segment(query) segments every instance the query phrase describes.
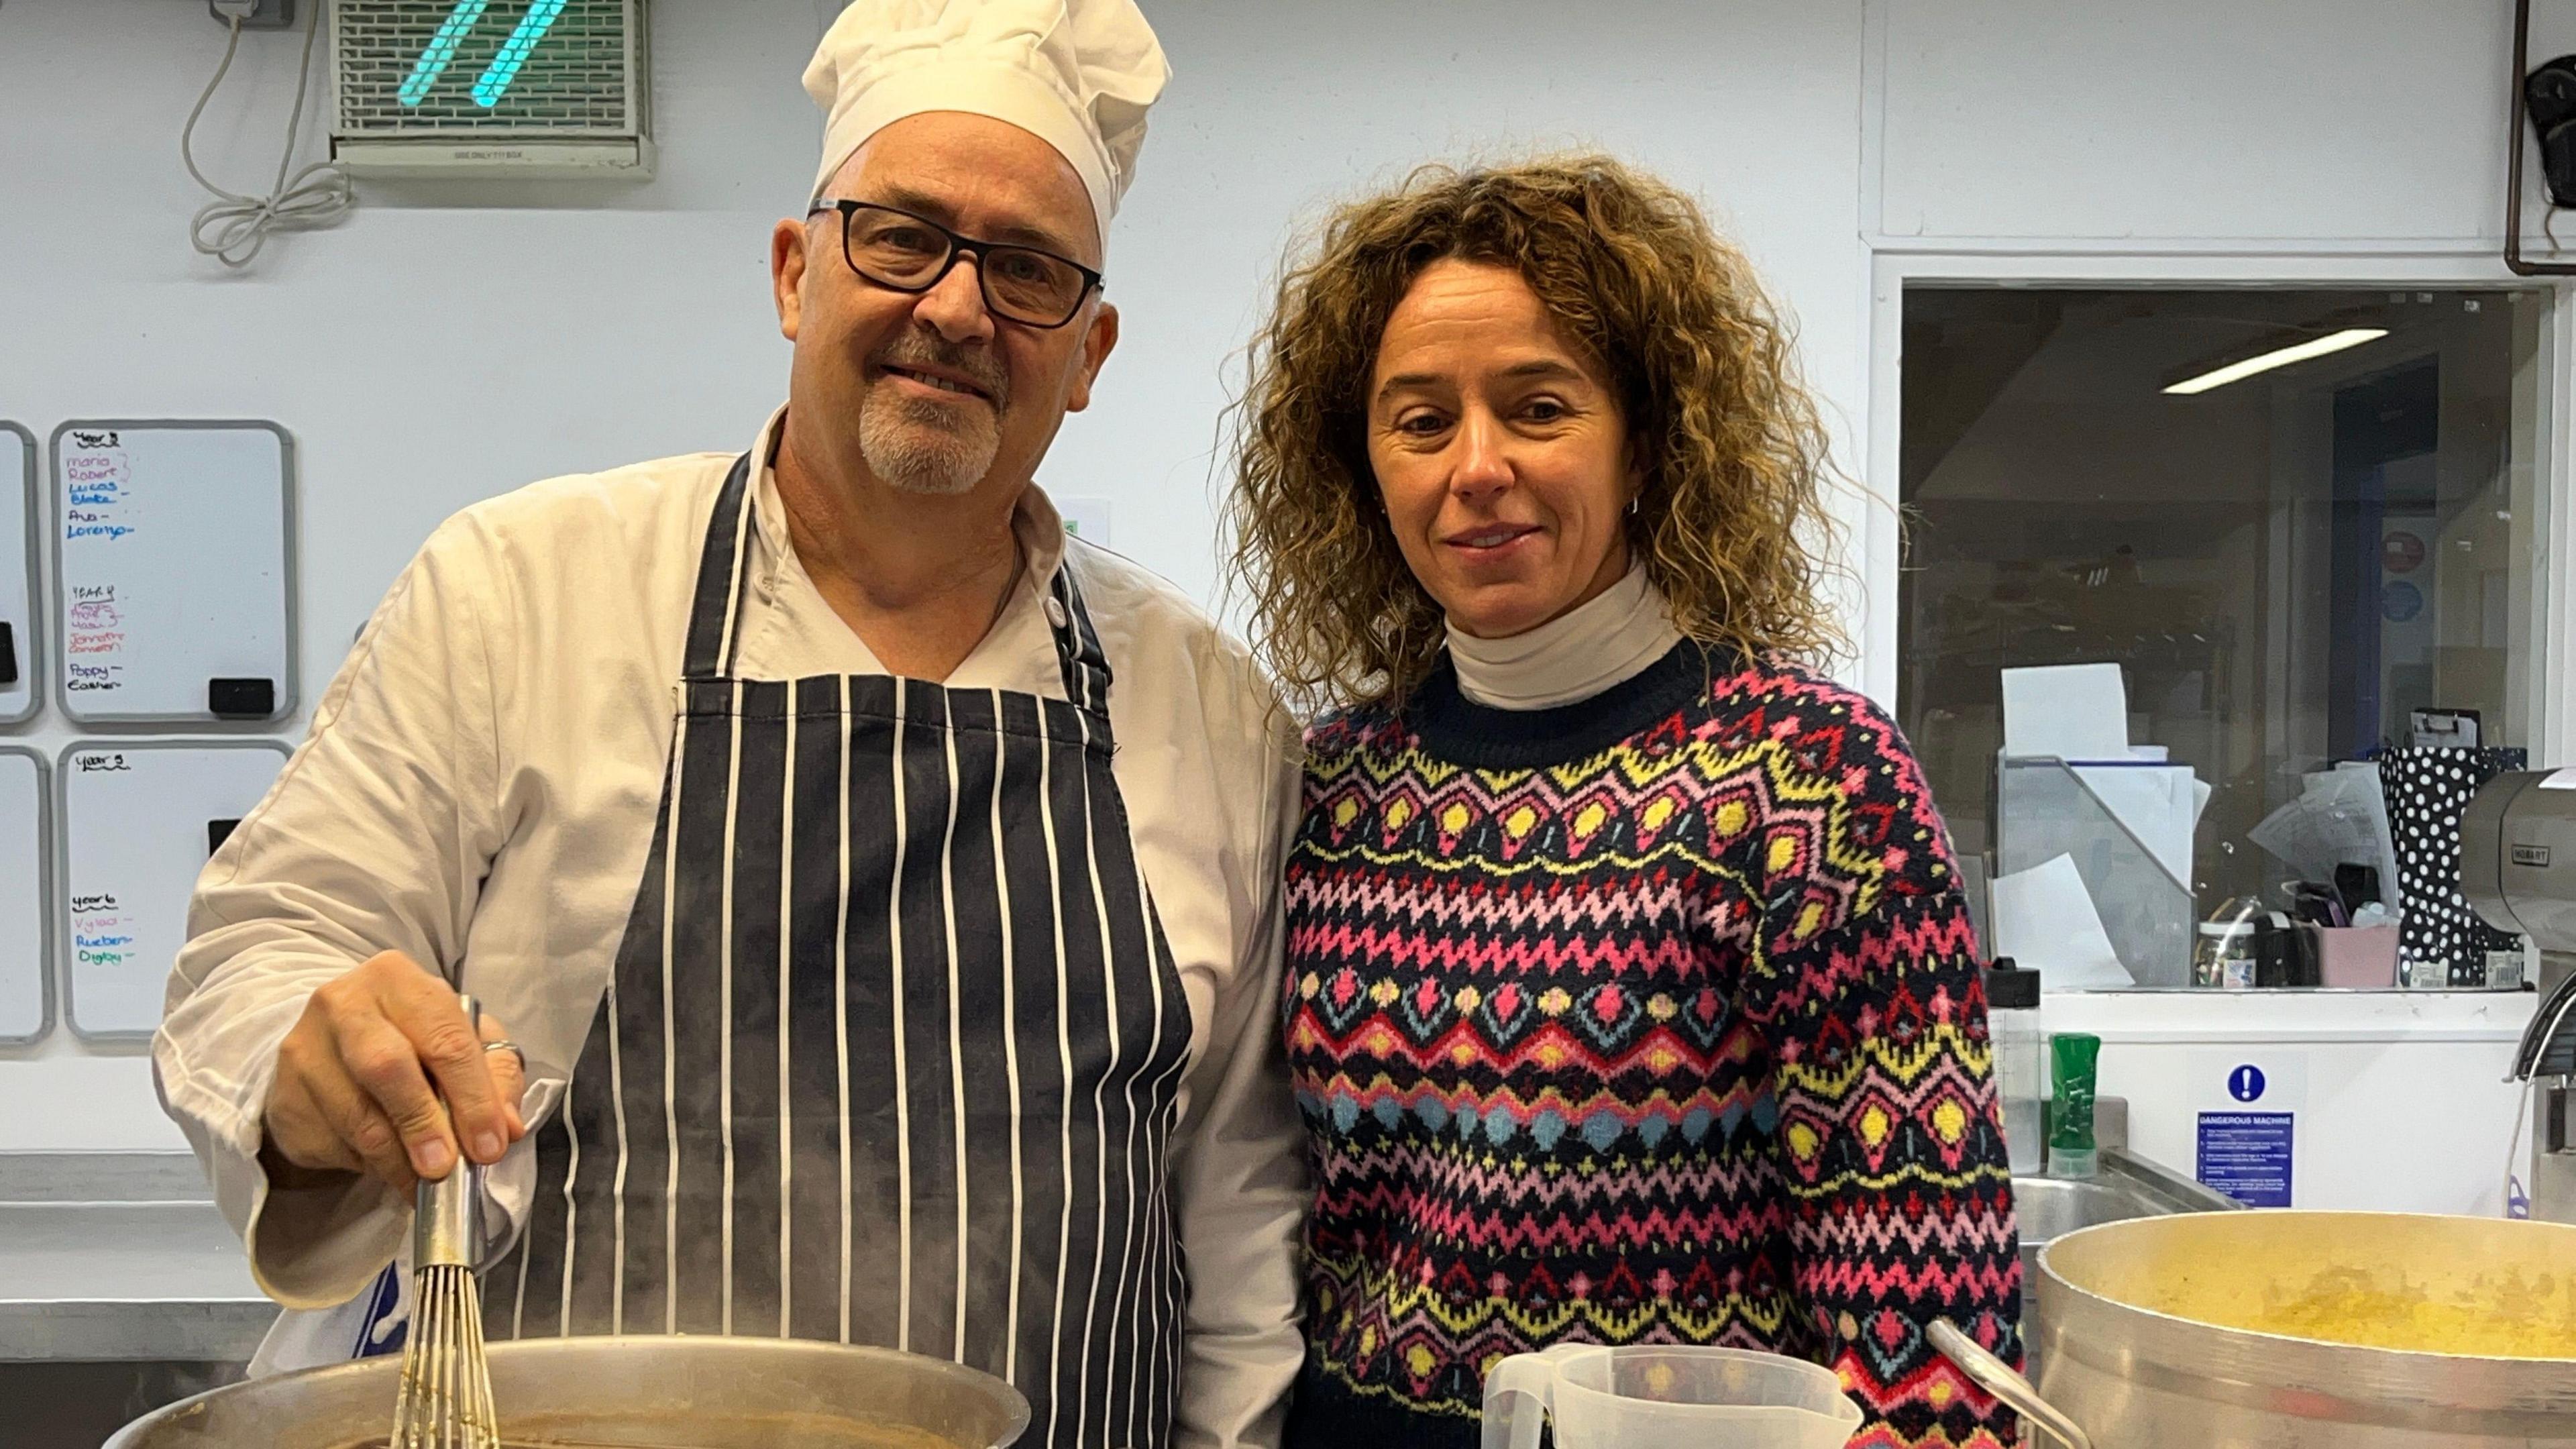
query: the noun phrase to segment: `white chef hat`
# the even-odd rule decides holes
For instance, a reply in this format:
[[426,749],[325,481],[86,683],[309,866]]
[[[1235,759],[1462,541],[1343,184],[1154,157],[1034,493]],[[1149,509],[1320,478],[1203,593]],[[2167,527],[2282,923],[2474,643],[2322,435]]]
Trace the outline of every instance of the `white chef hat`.
[[804,75],[804,86],[829,117],[815,193],[818,197],[847,159],[875,132],[899,118],[933,110],[983,114],[1019,127],[1049,143],[1071,164],[1089,191],[1101,237],[1132,178],[1146,128],[1146,113],[1168,79],[1169,67],[1150,27],[1133,0],[853,0],[826,33]]

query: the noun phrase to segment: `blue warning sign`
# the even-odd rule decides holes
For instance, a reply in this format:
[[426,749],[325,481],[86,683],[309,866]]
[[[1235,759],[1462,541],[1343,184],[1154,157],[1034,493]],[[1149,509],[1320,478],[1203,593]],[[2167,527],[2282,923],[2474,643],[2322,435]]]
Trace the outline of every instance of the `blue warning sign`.
[[2295,1114],[2283,1112],[2201,1112],[2198,1119],[2196,1176],[2200,1182],[2251,1207],[2286,1208],[2292,1206],[2294,1126]]

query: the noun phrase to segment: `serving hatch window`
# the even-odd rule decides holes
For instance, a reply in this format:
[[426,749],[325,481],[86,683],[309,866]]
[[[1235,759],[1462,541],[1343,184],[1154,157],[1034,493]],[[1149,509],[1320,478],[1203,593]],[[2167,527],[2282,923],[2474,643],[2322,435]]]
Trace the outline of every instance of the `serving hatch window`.
[[2521,766],[2536,738],[2544,493],[2540,474],[2542,297],[2520,290],[2139,289],[1916,285],[1904,292],[1901,497],[1907,535],[1899,599],[1899,710],[1981,894],[1987,944],[2071,987],[2519,986],[2521,948],[2426,898],[2476,775]]

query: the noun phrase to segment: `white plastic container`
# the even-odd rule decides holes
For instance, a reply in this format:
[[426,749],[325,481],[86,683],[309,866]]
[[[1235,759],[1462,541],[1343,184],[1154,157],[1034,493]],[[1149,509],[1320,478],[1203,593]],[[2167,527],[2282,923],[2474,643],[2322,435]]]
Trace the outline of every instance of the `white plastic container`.
[[1998,958],[1984,976],[1995,1078],[2001,1100],[2010,1171],[2017,1176],[2037,1176],[2043,1172],[2046,1158],[2045,1112],[2050,1080],[2046,1038],[2041,1029],[2041,974],[2035,970],[2017,968],[2010,957]]
[[1482,1449],[1537,1449],[1543,1424],[1552,1424],[1556,1449],[1842,1449],[1865,1417],[1843,1391],[1834,1371],[1774,1354],[1703,1347],[1558,1345],[1541,1353],[1514,1355],[1499,1361],[1485,1377]]

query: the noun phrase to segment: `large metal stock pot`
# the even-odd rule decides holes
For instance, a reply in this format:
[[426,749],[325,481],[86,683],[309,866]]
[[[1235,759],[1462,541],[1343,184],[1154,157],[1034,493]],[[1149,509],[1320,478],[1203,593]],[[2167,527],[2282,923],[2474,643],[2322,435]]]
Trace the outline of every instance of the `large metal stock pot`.
[[[2050,1439],[2102,1449],[2525,1449],[2576,1445],[2576,1226],[2426,1215],[2287,1211],[2189,1214],[2107,1224],[2060,1237],[2040,1255],[2040,1378],[2035,1390],[1947,1324],[1935,1325],[1933,1340],[1976,1379],[2023,1411],[2041,1445]],[[2322,1341],[2354,1332],[2408,1348]]]
[[[597,1337],[510,1342],[492,1346],[489,1363],[505,1441],[682,1449],[1001,1449],[1017,1440],[1030,1417],[1026,1399],[997,1378],[954,1364],[890,1350],[761,1338]],[[336,1449],[381,1440],[390,1427],[401,1361],[386,1357],[246,1382],[185,1400],[122,1429],[105,1449]]]

